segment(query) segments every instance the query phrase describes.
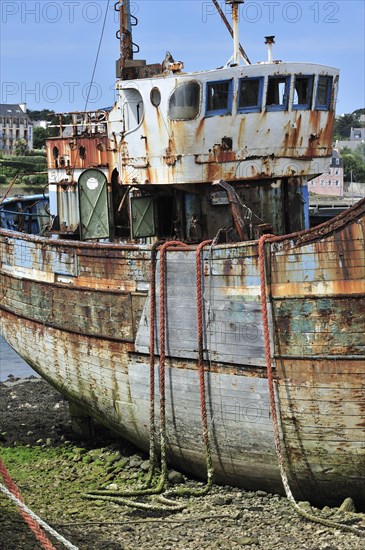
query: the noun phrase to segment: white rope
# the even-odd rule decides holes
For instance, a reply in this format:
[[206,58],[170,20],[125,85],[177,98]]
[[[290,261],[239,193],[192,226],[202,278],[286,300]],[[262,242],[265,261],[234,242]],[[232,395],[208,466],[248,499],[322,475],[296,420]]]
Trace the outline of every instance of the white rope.
[[47,524],[32,511],[14,495],[2,484],[0,482],[0,491],[4,493],[10,499],[20,508],[25,512],[41,526],[45,530],[55,537],[58,541],[63,543],[65,547],[71,550],[79,550],[78,547],[73,545],[62,536],[59,534]]

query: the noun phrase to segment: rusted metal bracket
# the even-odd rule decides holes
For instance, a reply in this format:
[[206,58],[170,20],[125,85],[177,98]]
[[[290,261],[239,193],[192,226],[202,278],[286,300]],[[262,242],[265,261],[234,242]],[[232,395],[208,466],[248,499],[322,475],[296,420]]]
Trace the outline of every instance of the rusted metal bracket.
[[240,215],[241,205],[237,198],[237,194],[234,188],[224,180],[217,180],[213,181],[213,185],[218,185],[223,188],[226,192],[230,204],[234,225],[235,229],[237,232],[241,241],[248,240],[248,235],[244,228],[245,224]]

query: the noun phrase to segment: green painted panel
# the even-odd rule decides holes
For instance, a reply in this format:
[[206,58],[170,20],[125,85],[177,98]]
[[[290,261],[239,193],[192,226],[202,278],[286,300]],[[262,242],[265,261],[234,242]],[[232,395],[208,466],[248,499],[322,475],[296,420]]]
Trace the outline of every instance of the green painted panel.
[[109,238],[110,234],[108,200],[107,179],[102,171],[95,169],[87,169],[81,175],[78,182],[79,190],[79,201],[80,217],[81,239],[85,240],[94,239]]
[[139,238],[151,236],[155,236],[156,232],[154,210],[154,202],[152,197],[133,197],[131,201],[132,229],[132,234],[133,238]]

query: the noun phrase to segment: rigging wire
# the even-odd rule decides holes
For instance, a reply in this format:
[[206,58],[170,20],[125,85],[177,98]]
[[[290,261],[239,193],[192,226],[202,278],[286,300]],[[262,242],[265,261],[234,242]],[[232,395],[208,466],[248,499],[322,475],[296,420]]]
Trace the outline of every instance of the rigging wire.
[[107,0],[107,4],[105,13],[103,23],[101,34],[99,42],[96,56],[94,65],[91,79],[90,84],[87,95],[85,104],[84,113],[86,114],[92,86],[94,81],[96,70],[100,52],[105,30],[108,12],[109,12],[110,0]]
[[[107,4],[105,12],[104,17],[101,33],[99,41],[96,55],[92,73],[91,79],[88,90],[87,95],[85,102],[85,106],[83,111],[84,117],[84,123],[87,114],[87,110],[90,97],[91,91],[93,85],[100,53],[103,39],[110,5],[110,0],[107,0]],[[72,173],[72,178],[74,178],[74,174],[77,160],[76,154],[75,157],[70,168],[70,176]],[[77,122],[76,120],[76,134],[74,138],[77,144],[78,139]],[[62,138],[62,127],[60,127],[61,136]],[[62,120],[62,114],[61,117]]]

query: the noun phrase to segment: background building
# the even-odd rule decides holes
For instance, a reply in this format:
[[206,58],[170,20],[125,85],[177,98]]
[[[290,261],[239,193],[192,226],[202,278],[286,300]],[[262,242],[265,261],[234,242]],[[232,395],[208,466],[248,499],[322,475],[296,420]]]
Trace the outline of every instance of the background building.
[[344,193],[343,168],[343,161],[338,151],[334,148],[333,154],[328,172],[321,175],[308,182],[308,189],[310,193],[319,194],[317,195],[337,196],[342,197]]
[[6,155],[11,155],[15,154],[17,142],[24,139],[29,150],[33,149],[33,127],[32,122],[27,115],[26,108],[26,104],[0,104],[0,152]]

